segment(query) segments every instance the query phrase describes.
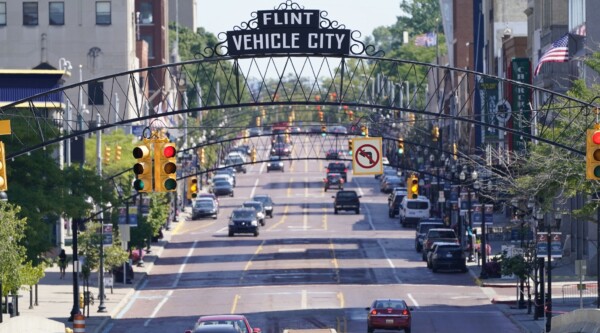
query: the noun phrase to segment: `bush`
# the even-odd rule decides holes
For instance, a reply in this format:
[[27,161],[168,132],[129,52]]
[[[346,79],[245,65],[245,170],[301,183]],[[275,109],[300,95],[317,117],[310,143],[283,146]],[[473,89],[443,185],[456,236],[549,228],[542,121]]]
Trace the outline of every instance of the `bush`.
[[491,261],[486,263],[482,266],[482,271],[484,275],[490,278],[500,278],[501,276],[501,265],[499,262],[495,261]]

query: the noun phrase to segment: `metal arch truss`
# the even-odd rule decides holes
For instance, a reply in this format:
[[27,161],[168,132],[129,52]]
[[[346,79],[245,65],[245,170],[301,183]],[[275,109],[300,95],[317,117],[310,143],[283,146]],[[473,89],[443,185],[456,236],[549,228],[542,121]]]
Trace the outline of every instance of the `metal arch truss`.
[[[242,57],[218,56],[130,71],[97,78],[45,92],[0,107],[0,119],[9,119],[27,129],[27,138],[21,137],[18,131],[13,136],[11,158],[85,134],[118,126],[124,128],[134,125],[175,129],[183,126],[180,119],[188,115],[196,116],[198,130],[204,133],[226,128],[230,134],[239,137],[242,129],[256,126],[256,118],[261,117],[261,126],[287,120],[291,113],[295,113],[295,122],[306,128],[312,125],[368,126],[371,136],[380,135],[408,137],[412,133],[424,133],[424,139],[435,125],[441,130],[445,145],[441,150],[450,151],[447,145],[453,142],[464,148],[479,131],[485,143],[496,142],[499,135],[511,135],[513,141],[535,141],[548,143],[575,154],[584,155],[585,130],[597,121],[593,104],[534,86],[475,72],[425,63],[358,55],[338,56],[299,55]],[[518,111],[499,94],[523,91],[544,101],[542,105],[522,104]],[[317,109],[325,113],[322,121],[316,117]],[[210,112],[221,112],[225,117],[213,117]],[[222,141],[230,138],[221,136]]]

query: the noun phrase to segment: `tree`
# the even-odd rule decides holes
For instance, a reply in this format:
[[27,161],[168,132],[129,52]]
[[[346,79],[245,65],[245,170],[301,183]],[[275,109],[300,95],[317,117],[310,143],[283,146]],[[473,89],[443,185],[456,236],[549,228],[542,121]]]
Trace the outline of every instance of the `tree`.
[[0,245],[0,278],[2,285],[1,296],[5,296],[10,292],[17,292],[20,287],[25,284],[29,285],[37,283],[35,280],[36,274],[28,271],[26,267],[31,267],[31,261],[28,261],[26,255],[26,248],[22,245],[22,241],[25,236],[25,231],[27,224],[27,219],[20,216],[20,207],[6,202],[0,201]]

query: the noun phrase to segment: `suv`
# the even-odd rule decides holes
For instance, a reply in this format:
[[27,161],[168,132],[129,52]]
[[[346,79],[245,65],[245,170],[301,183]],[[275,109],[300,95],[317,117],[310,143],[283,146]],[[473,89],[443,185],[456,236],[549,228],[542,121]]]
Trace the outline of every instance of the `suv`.
[[360,200],[361,196],[357,195],[357,192],[353,190],[339,190],[333,198],[334,198],[334,214],[338,214],[338,211],[343,210],[347,211],[351,210],[355,211],[356,215],[360,213]]
[[347,172],[348,170],[346,165],[342,162],[330,162],[327,167],[326,169],[326,173],[340,173],[345,183],[347,182]]
[[447,242],[452,243],[459,244],[458,239],[453,229],[449,228],[433,228],[429,229],[423,241],[422,254],[422,260],[426,262],[428,253],[431,249],[434,242]]
[[228,232],[228,236],[231,237],[238,233],[252,233],[255,237],[259,235],[258,227],[258,221],[256,215],[256,211],[252,208],[237,208],[232,211],[229,219]]
[[330,172],[332,173],[328,173],[324,179],[324,190],[325,192],[330,188],[334,187],[338,189],[343,190],[344,186],[344,180],[341,175],[342,174]]
[[433,244],[435,245],[428,258],[428,268],[432,268],[433,272],[437,272],[440,268],[453,269],[459,270],[463,272],[467,272],[466,259],[465,254],[462,248],[459,244],[442,242]]
[[416,226],[421,219],[430,218],[430,209],[431,205],[429,199],[424,196],[419,195],[417,199],[412,199],[407,196],[403,198],[399,207],[400,224],[405,227],[409,224]]
[[259,222],[261,226],[265,226],[265,221],[266,213],[262,202],[258,201],[247,201],[243,202],[242,207],[248,208],[252,208],[256,211],[256,215]]
[[394,218],[395,217],[399,214],[399,209],[403,198],[407,195],[407,191],[405,190],[399,190],[392,193],[392,197],[388,200],[388,214],[390,218]]
[[441,219],[435,219],[425,219],[420,222],[417,226],[415,236],[415,249],[418,253],[422,251],[424,238],[426,235],[429,229],[436,228],[443,228],[445,225]]

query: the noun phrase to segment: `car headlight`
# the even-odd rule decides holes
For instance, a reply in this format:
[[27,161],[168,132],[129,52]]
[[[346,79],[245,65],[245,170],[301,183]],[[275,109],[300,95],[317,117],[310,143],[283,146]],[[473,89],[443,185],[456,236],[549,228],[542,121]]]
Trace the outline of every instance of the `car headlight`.
[[271,167],[271,163],[267,163],[267,167]]
[[281,161],[279,164],[280,167],[283,167],[283,163]]
[[258,224],[257,220],[253,220],[251,223],[252,226],[258,226]]

